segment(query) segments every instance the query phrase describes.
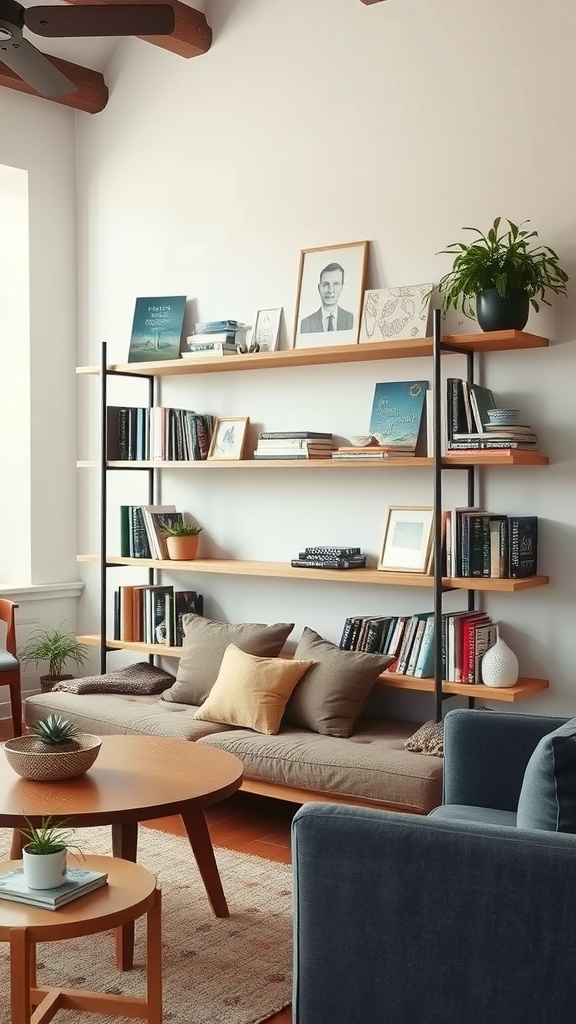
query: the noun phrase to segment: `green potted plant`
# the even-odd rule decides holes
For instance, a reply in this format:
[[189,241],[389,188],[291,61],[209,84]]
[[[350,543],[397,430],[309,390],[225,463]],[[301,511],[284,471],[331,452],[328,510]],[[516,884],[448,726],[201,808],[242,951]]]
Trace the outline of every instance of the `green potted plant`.
[[183,521],[165,525],[164,531],[169,558],[173,560],[193,560],[196,556],[198,548],[199,539],[199,535],[202,531],[202,527],[195,524],[190,521]]
[[45,782],[75,777],[87,771],[95,761],[99,753],[102,741],[98,736],[82,732],[72,723],[56,714],[50,714],[30,727],[26,735],[6,740],[2,747],[10,765],[21,777]]
[[51,814],[43,818],[39,826],[35,826],[29,819],[25,818],[27,828],[20,831],[27,841],[23,848],[23,875],[29,889],[51,889],[62,885],[67,872],[67,851],[70,847],[71,831],[65,827],[67,821],[56,821]]
[[539,233],[524,229],[525,221],[518,225],[506,219],[507,228],[500,228],[502,218],[497,217],[486,235],[477,228],[466,227],[461,230],[473,232],[477,237],[469,245],[462,242],[452,243],[441,253],[455,255],[452,269],[442,277],[438,286],[442,294],[444,313],[452,306],[456,309],[460,306],[467,317],[476,318],[483,331],[523,329],[528,319],[530,304],[538,312],[540,302],[551,305],[545,296],[547,292],[565,295],[568,276],[559,263],[559,258],[552,248],[535,243]]
[[64,667],[68,662],[72,662],[81,667],[88,659],[88,647],[79,641],[73,632],[63,632],[62,628],[39,627],[31,632],[18,651],[18,657],[22,665],[33,663],[37,667],[41,661],[48,661],[48,673],[40,677],[41,692],[49,692],[56,681],[73,678],[70,674],[64,674]]

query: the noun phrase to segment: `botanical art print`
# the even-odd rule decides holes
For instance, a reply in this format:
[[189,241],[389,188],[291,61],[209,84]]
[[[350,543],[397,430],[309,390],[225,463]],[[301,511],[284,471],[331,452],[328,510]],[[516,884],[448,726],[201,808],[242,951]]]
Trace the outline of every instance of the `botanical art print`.
[[360,331],[360,342],[406,339],[426,336],[430,303],[432,284],[424,283],[381,289],[370,289],[365,292]]
[[245,440],[249,417],[230,417],[216,420],[209,453],[207,459],[238,460],[242,459]]

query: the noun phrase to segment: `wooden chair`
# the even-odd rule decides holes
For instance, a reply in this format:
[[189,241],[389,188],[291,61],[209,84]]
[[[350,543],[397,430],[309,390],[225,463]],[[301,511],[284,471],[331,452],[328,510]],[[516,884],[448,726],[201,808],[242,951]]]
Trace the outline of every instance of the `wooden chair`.
[[15,610],[18,605],[6,599],[0,599],[0,621],[6,622],[6,630],[5,647],[0,646],[0,686],[8,686],[10,691],[11,710],[14,736],[22,736],[22,709],[20,665],[16,656]]

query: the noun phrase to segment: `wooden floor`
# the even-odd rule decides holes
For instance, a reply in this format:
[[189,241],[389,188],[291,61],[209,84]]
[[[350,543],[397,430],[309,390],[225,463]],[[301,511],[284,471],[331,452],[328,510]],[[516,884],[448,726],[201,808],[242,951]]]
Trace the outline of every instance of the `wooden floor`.
[[[290,826],[292,818],[297,809],[297,805],[242,793],[238,793],[233,797],[209,809],[206,815],[212,840],[215,845],[239,852],[243,852],[287,864],[291,863],[290,848]],[[173,834],[185,835],[180,817],[170,817],[147,823],[147,827],[155,827]],[[290,1024],[292,1018],[290,1007],[268,1019],[270,1024]]]
[[[297,805],[241,793],[209,809],[206,816],[214,845],[239,852],[243,852],[287,864],[291,863],[290,848],[290,826],[292,818],[297,809]],[[172,834],[184,834],[180,817],[169,817],[147,823],[147,827],[154,827]],[[268,1019],[270,1024],[291,1024],[292,1017],[290,1007]],[[0,721],[0,740],[12,735],[8,722]]]

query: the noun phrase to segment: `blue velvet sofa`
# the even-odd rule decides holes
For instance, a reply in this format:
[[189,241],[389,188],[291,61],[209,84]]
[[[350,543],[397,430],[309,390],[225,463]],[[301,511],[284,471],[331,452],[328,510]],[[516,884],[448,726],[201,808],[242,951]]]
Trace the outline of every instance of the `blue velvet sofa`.
[[[558,815],[555,822],[572,828],[572,835],[546,828],[518,828],[515,816],[539,814],[534,795],[539,786],[549,787],[545,797],[557,801],[559,787],[542,773],[537,751],[554,754],[547,762],[567,780],[567,766],[574,779],[576,740],[572,733],[551,746],[547,736],[565,720],[479,711],[450,712],[445,719],[445,805],[425,817],[333,805],[313,804],[301,808],[293,820],[294,910],[294,1024],[522,1024],[562,1024],[575,1018],[574,976],[576,952],[576,823]],[[576,785],[565,791],[574,805]]]

